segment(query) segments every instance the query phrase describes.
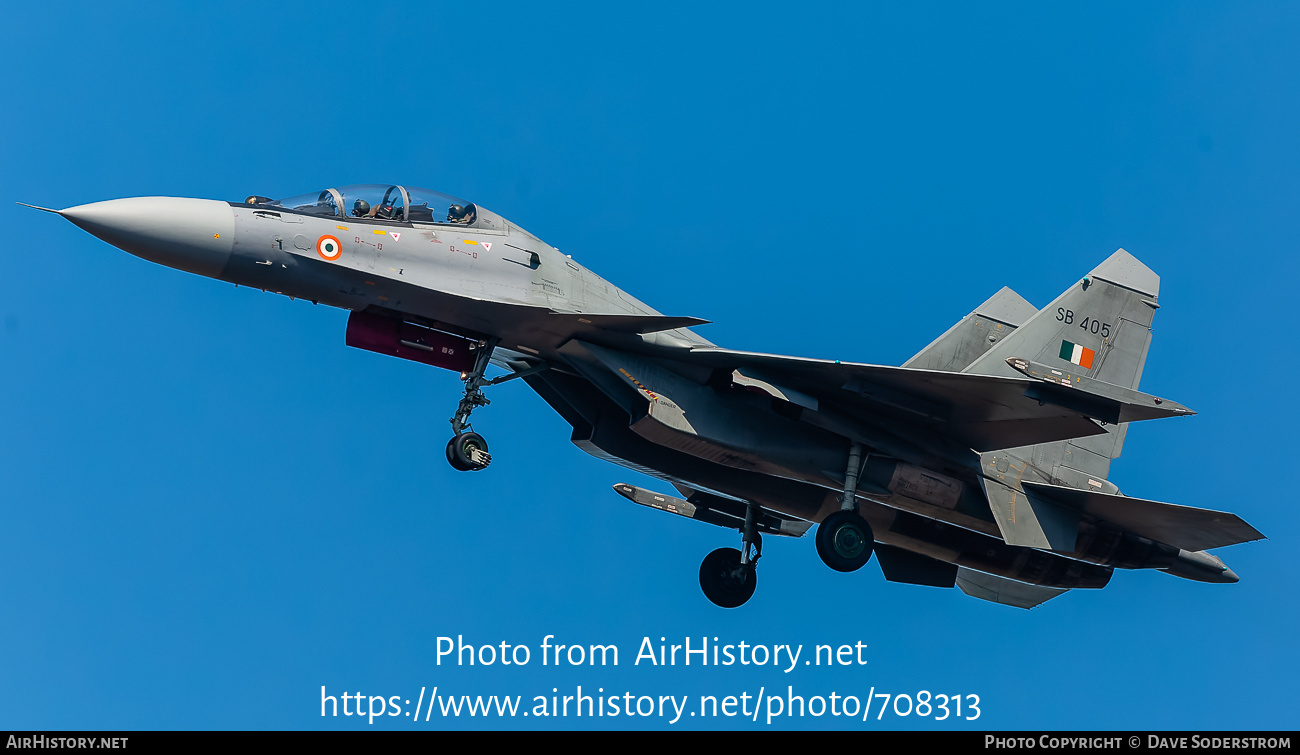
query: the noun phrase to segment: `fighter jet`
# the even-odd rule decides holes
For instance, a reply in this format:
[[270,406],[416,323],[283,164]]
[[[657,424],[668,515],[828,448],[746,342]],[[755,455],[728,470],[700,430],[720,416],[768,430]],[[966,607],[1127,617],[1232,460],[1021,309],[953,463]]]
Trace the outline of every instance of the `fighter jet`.
[[[875,553],[886,581],[960,589],[976,598],[1029,609],[1072,588],[1104,588],[1116,569],[1154,569],[1201,582],[1236,583],[1238,576],[1208,550],[1264,537],[1234,514],[1126,496],[1107,478],[1131,422],[1192,415],[1190,408],[1138,390],[1158,303],[1159,276],[1120,248],[1041,310],[1004,287],[900,367],[739,351],[719,347],[693,332],[705,319],[662,315],[509,220],[477,204],[431,190],[399,185],[341,186],[279,200],[257,195],[235,202],[163,197],[118,199],[52,211],[99,238],[139,257],[187,272],[348,310],[346,345],[459,372],[465,388],[451,421],[446,461],[458,471],[483,471],[493,460],[486,440],[471,427],[471,413],[489,403],[483,389],[520,378],[573,427],[571,442],[590,454],[664,481],[659,492],[620,482],[613,490],[633,503],[740,532],[740,548],[722,547],[704,557],[698,580],[707,599],[722,607],[740,607],[754,594],[764,535],[802,537],[814,527],[817,554],[835,572],[858,571]],[[505,372],[489,378],[489,364]]]

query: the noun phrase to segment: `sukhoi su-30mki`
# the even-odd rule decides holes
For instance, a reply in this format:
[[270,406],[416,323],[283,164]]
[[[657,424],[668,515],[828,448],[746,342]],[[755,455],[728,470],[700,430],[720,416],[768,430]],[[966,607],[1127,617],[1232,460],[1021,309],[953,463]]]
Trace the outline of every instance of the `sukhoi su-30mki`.
[[[471,430],[471,413],[487,404],[484,388],[520,378],[573,427],[571,441],[584,451],[664,481],[658,492],[620,482],[613,490],[634,503],[740,532],[740,548],[720,548],[705,556],[698,576],[705,595],[718,606],[739,607],[754,593],[763,535],[802,537],[816,524],[815,545],[827,567],[855,572],[874,554],[887,581],[958,588],[974,597],[1029,609],[1072,588],[1104,588],[1116,568],[1151,568],[1202,582],[1235,583],[1238,577],[1208,550],[1261,538],[1261,534],[1234,514],[1125,496],[1107,477],[1130,422],[1192,414],[1188,407],[1138,390],[1159,295],[1159,276],[1121,248],[1040,310],[1004,287],[901,367],[734,351],[714,345],[692,331],[705,320],[660,314],[508,220],[475,204],[416,186],[343,186],[281,200],[252,196],[241,202],[155,197],[110,200],[54,211],[102,240],[150,261],[209,277],[349,310],[347,345],[460,372],[466,388],[452,419],[446,459],[458,471],[484,470],[493,461],[485,438]],[[489,378],[490,363],[506,371]]]

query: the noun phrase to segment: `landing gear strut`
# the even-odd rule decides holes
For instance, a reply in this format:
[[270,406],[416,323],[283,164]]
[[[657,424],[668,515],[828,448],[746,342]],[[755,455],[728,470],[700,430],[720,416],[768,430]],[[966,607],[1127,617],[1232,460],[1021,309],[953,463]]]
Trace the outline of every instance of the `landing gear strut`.
[[701,565],[699,575],[700,585],[707,598],[716,605],[726,608],[738,607],[748,601],[755,591],[757,582],[756,565],[761,555],[761,536],[756,530],[754,521],[756,505],[748,502],[745,521],[741,530],[742,538],[742,549],[720,548],[707,555]]
[[844,490],[841,499],[841,509],[828,516],[819,524],[816,535],[817,552],[825,564],[836,571],[845,572],[856,571],[868,562],[873,552],[873,533],[868,523],[857,511],[856,488],[862,464],[862,448],[856,441],[851,443]]
[[469,422],[471,413],[475,408],[491,404],[482,391],[482,387],[493,383],[483,378],[497,340],[478,342],[475,365],[472,371],[464,374],[465,394],[460,401],[456,412],[450,420],[454,436],[448,443],[446,451],[447,458],[452,467],[460,471],[478,471],[486,468],[491,462],[487,444],[481,435],[473,432]]

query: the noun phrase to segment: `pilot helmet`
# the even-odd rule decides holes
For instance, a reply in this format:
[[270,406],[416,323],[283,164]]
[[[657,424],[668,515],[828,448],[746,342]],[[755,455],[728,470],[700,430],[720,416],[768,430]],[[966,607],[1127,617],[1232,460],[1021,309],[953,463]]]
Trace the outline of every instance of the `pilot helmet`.
[[452,204],[448,210],[448,215],[449,219],[459,219],[464,217],[466,213],[465,209],[461,205]]
[[363,199],[358,199],[354,202],[353,211],[353,215],[357,217],[364,217],[369,214],[371,207],[367,201]]

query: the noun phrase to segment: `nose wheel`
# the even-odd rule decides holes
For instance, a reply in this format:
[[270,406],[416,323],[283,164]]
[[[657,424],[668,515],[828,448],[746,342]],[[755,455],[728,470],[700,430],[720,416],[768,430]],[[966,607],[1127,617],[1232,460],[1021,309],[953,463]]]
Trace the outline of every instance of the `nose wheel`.
[[468,432],[456,436],[449,440],[446,450],[447,459],[453,468],[459,471],[476,471],[484,469],[490,464],[491,460],[486,441],[478,433]]

